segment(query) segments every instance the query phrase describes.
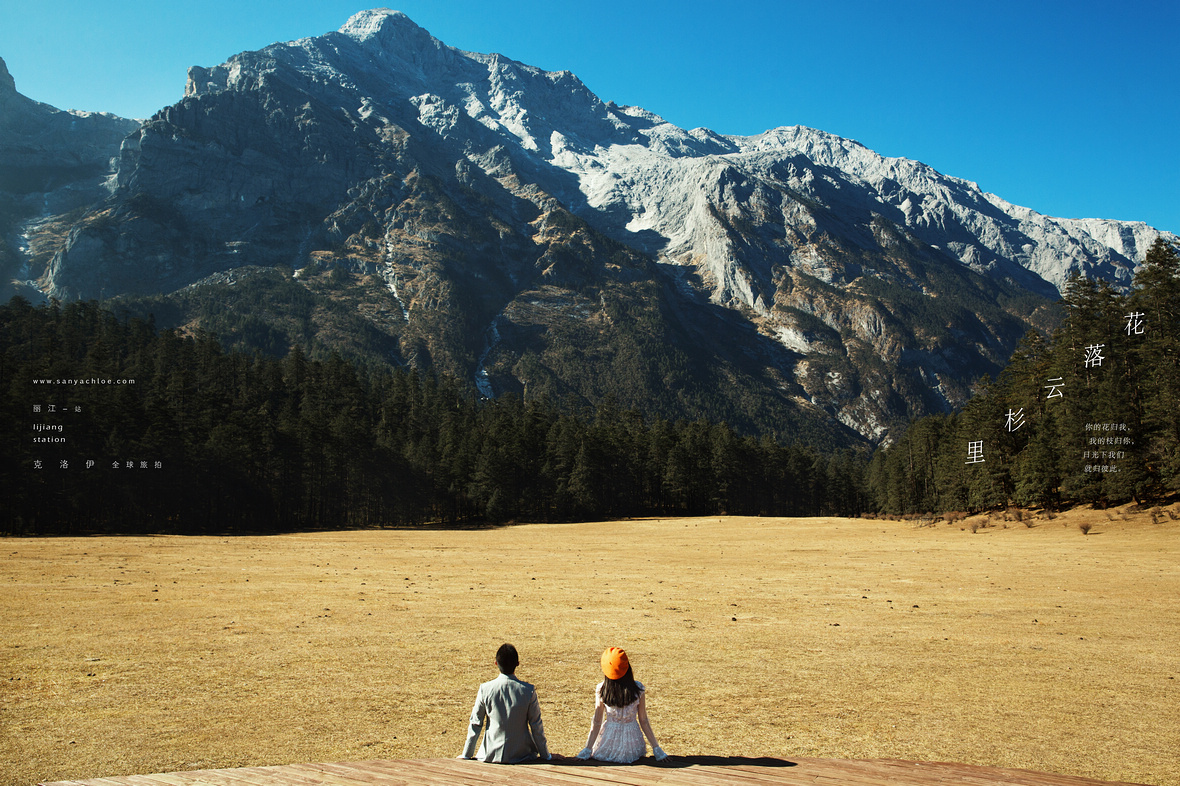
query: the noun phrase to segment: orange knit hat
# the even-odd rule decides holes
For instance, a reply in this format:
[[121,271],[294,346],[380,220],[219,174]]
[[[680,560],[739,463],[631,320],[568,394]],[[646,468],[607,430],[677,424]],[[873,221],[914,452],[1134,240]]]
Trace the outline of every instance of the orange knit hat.
[[629,668],[629,663],[627,655],[621,648],[615,647],[610,647],[605,650],[601,658],[601,664],[602,670],[605,676],[613,680],[621,679],[627,672]]

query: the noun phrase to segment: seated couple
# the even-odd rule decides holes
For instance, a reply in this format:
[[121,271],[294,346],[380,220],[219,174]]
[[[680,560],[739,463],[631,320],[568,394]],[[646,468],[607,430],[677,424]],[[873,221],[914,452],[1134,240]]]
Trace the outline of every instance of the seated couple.
[[[538,759],[549,760],[553,758],[548,749],[534,686],[514,677],[519,663],[518,653],[512,644],[503,644],[496,653],[496,663],[501,673],[498,677],[480,686],[472,713],[462,759],[477,758],[482,761],[500,763],[516,763]],[[657,762],[666,759],[667,755],[658,745],[647,716],[643,685],[635,681],[626,653],[617,647],[610,647],[602,654],[601,664],[605,679],[596,687],[595,713],[586,746],[576,758],[630,764],[646,754],[645,734]],[[486,721],[487,728],[477,757],[475,746]]]

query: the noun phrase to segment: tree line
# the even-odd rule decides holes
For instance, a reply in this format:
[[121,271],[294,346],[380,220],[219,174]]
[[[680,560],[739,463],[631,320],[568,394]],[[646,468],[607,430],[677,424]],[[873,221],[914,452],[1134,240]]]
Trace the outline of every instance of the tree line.
[[1009,505],[1057,508],[1089,503],[1103,505],[1154,498],[1180,490],[1180,251],[1172,244],[1158,238],[1135,273],[1130,293],[1122,294],[1106,282],[1071,277],[1063,291],[1063,323],[1047,338],[1030,331],[996,381],[983,379],[971,401],[960,412],[919,419],[892,445],[875,453],[866,478],[876,510],[897,514],[992,509]]
[[854,515],[871,505],[864,480],[866,458],[849,450],[825,456],[805,446],[739,434],[724,422],[660,420],[608,402],[587,412],[567,412],[548,400],[482,399],[458,381],[405,370],[357,366],[335,355],[313,360],[297,346],[281,359],[255,353],[226,352],[212,334],[158,330],[150,319],[121,318],[92,301],[34,307],[19,297],[0,307],[0,374],[5,390],[2,418],[6,448],[0,474],[6,492],[5,533],[20,534],[263,532],[389,526],[472,526],[513,521],[559,521],[658,515]]
[[225,351],[212,334],[158,330],[150,319],[121,317],[93,302],[33,306],[19,297],[0,307],[0,422],[5,444],[0,470],[5,496],[4,531],[10,534],[261,532],[389,526],[476,526],[489,523],[716,514],[793,516],[976,511],[1014,505],[1057,508],[1086,503],[1109,504],[1159,497],[1180,490],[1180,250],[1158,239],[1137,271],[1128,295],[1104,282],[1073,277],[1064,288],[1062,325],[1048,337],[1030,331],[996,380],[982,379],[972,400],[958,413],[921,418],[869,461],[853,450],[821,453],[810,447],[742,434],[723,422],[665,419],[611,403],[573,412],[547,399],[482,399],[457,379],[345,361],[338,355],[310,359],[298,345],[281,359],[254,352]]

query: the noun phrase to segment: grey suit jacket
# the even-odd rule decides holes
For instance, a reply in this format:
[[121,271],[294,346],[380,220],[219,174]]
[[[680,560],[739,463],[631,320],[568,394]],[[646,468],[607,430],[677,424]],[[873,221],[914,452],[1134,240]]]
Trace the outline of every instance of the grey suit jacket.
[[498,677],[480,686],[470,720],[470,725],[463,753],[464,758],[472,758],[481,729],[486,721],[487,727],[477,758],[482,761],[500,763],[515,763],[539,757],[550,758],[534,686],[518,679],[513,675],[500,674]]

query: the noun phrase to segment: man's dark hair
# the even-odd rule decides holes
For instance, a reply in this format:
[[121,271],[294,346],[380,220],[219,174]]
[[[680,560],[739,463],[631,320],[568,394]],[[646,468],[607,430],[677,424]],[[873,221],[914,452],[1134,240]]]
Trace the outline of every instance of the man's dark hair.
[[496,653],[495,659],[501,673],[510,675],[514,673],[519,663],[519,658],[516,648],[511,644],[505,643],[500,646]]

